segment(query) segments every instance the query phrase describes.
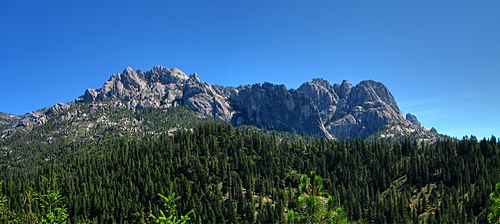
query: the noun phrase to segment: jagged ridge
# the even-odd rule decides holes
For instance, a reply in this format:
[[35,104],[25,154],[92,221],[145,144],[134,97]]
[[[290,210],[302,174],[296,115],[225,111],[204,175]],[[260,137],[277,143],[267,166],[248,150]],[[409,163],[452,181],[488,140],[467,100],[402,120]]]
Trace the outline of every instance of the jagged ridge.
[[[160,66],[155,66],[150,71],[134,70],[128,66],[122,73],[113,75],[100,89],[87,89],[84,94],[73,102],[68,104],[60,104],[27,114],[15,125],[20,128],[44,123],[53,115],[63,113],[78,104],[101,105],[123,107],[136,111],[145,108],[158,108],[163,109],[184,106],[204,117],[213,117],[237,125],[252,125],[262,128],[284,131],[293,131],[298,133],[340,139],[367,138],[374,135],[381,137],[392,136],[403,133],[421,133],[416,136],[428,139],[438,136],[436,132],[425,128],[420,124],[414,115],[407,115],[405,119],[392,95],[386,86],[373,80],[363,81],[354,86],[345,80],[340,84],[331,85],[327,80],[317,78],[303,84],[298,89],[288,89],[283,85],[268,83],[231,87],[213,86],[200,80],[197,74],[187,75],[179,69]],[[78,116],[78,112],[73,112],[67,116]],[[394,131],[402,133],[390,133]]]

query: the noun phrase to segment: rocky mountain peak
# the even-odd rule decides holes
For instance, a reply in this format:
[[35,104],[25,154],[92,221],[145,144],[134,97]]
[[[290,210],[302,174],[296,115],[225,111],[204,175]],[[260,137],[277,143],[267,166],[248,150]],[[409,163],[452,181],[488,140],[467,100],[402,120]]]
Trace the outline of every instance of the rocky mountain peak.
[[[379,82],[371,80],[361,81],[361,82],[353,88],[350,94],[350,99],[351,107],[360,106],[371,106],[374,104],[381,106],[386,106],[388,111],[392,114],[400,119],[403,118],[399,108],[393,96],[385,85]],[[367,104],[372,104],[372,105],[365,105]]]
[[418,120],[416,116],[410,113],[407,113],[406,116],[406,120],[415,125],[421,126],[421,124]]
[[339,97],[335,91],[334,87],[327,81],[323,79],[319,78],[315,78],[311,81],[303,84],[296,90],[299,92],[304,94],[310,98],[318,111],[319,111],[321,117],[323,121],[327,121],[331,119],[331,118],[335,113],[339,99]]
[[335,91],[339,97],[339,98],[343,98],[345,99],[350,93],[353,87],[351,83],[350,84],[347,80],[343,80],[341,84],[334,84],[334,86],[333,86]]
[[180,69],[176,68],[169,68],[162,66],[154,66],[151,70],[144,73],[144,78],[150,82],[159,82],[163,84],[175,83],[182,82],[190,78],[183,72]]
[[193,80],[195,82],[201,83],[201,81],[197,73],[193,73],[193,74],[189,76],[189,79]]
[[356,89],[361,90],[360,93],[367,94],[364,96],[366,100],[371,101],[382,101],[391,104],[396,104],[394,98],[385,85],[379,82],[378,82],[371,80],[364,80],[366,81],[361,81],[357,86],[356,84]]
[[161,108],[167,108],[179,106],[185,106],[194,111],[199,113],[204,116],[211,116],[219,118],[226,121],[230,119],[229,104],[225,101],[225,97],[216,92],[210,85],[201,81],[196,73],[190,76],[176,68],[168,68],[161,66],[155,66],[151,70],[144,72],[140,70],[136,71],[128,67],[120,74],[114,75],[104,84],[102,88],[96,90],[88,89],[82,96],[77,99],[76,103],[96,103],[107,100],[118,100],[117,104],[123,104],[132,110],[139,110],[146,107]]
[[128,66],[124,69],[123,74],[129,74],[134,73],[134,70],[130,67]]
[[118,78],[114,81],[116,82],[120,82],[123,86],[124,88],[136,90],[140,90],[144,88],[147,84],[145,80],[141,77],[139,76],[137,72],[134,71],[131,67],[127,67],[123,72],[123,73],[117,76]]
[[76,100],[79,101],[86,103],[90,103],[95,101],[98,93],[97,92],[95,89],[90,88],[85,91],[84,95],[83,95]]
[[433,126],[430,130],[431,133],[438,134],[438,132]]
[[322,78],[316,77],[317,78],[313,78],[310,82],[306,82],[309,83],[325,87],[331,87],[329,82],[326,80]]

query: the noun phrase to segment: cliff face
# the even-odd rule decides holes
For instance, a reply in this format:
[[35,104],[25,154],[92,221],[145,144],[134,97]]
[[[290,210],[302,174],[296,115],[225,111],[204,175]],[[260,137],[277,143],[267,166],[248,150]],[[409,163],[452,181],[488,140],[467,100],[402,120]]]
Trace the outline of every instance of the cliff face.
[[346,81],[337,87],[333,87],[338,91],[340,96],[338,101],[337,108],[333,113],[329,113],[330,119],[324,122],[327,130],[335,137],[341,139],[366,138],[375,133],[385,125],[395,121],[404,122],[405,121],[392,95],[382,83],[371,81],[363,81],[354,87]]
[[250,86],[239,87],[236,92],[229,99],[233,108],[236,112],[233,116],[232,123],[236,125],[246,124],[269,129],[288,131],[293,131],[301,133],[305,133],[315,135],[324,135],[320,125],[321,119],[317,110],[314,105],[308,97],[300,92],[287,89],[284,85],[278,85],[267,83],[262,84],[258,84]]
[[81,104],[87,104],[95,107],[101,105],[127,108],[132,111],[137,111],[146,108],[157,108],[164,109],[181,106],[186,107],[203,117],[211,117],[238,125],[252,125],[262,128],[284,131],[293,131],[299,133],[329,138],[344,139],[367,138],[385,130],[400,130],[396,126],[417,130],[424,133],[436,133],[426,129],[418,123],[413,115],[404,118],[394,98],[388,89],[382,83],[370,80],[361,82],[354,86],[347,81],[332,85],[326,80],[317,78],[303,84],[297,90],[289,89],[282,85],[268,83],[231,87],[213,86],[200,80],[197,74],[188,76],[179,69],[157,66],[148,71],[134,70],[128,66],[122,73],[113,75],[100,89],[89,89],[80,97],[70,104],[60,104],[34,112],[29,113],[22,117],[16,126],[21,127],[28,127],[45,123],[51,116],[64,114],[68,111],[72,111],[69,116],[78,116],[78,112],[70,109]]

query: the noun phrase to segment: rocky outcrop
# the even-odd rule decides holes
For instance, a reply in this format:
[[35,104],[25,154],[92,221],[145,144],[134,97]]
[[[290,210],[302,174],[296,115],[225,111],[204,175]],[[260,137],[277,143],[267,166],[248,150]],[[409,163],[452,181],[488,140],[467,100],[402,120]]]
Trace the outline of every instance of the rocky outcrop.
[[339,101],[339,97],[335,91],[333,86],[331,86],[329,82],[320,78],[316,78],[311,81],[303,84],[296,90],[302,93],[309,97],[309,98],[320,114],[321,119],[324,121],[330,120],[337,110],[337,106]]
[[406,116],[406,120],[411,123],[415,125],[421,126],[421,124],[418,120],[416,116],[410,113],[407,113]]
[[438,132],[433,126],[430,130],[431,133],[438,134]]
[[393,121],[400,121],[404,120],[402,115],[392,95],[385,86],[381,83],[370,80],[368,81],[363,81],[354,87],[345,81],[338,87],[339,95],[342,95],[338,108],[332,116],[333,119],[326,122],[326,129],[335,137],[341,139],[366,138],[375,133],[381,128]]
[[16,127],[25,127],[30,128],[36,125],[38,125],[45,124],[48,120],[50,116],[58,115],[61,114],[70,108],[71,108],[71,104],[57,103],[56,105],[36,111],[32,112],[30,112],[21,117],[19,121],[16,125]]
[[318,111],[307,97],[303,94],[297,91],[289,90],[283,85],[277,85],[268,83],[261,84],[257,84],[250,86],[243,86],[238,88],[236,92],[229,98],[234,110],[237,111],[232,118],[232,123],[236,125],[253,125],[258,127],[276,130],[290,131],[315,135],[325,135],[320,127],[320,119]]
[[18,116],[10,114],[0,112],[0,129],[6,128],[10,126],[18,120],[19,118]]
[[396,121],[405,123],[405,121],[394,98],[388,89],[382,83],[371,80],[360,82],[357,86],[352,86],[348,81],[344,80],[340,85],[336,84],[332,86],[325,80],[316,78],[309,82],[303,84],[297,90],[308,96],[319,112],[322,122],[327,132],[336,138],[343,139],[362,138],[366,138],[375,133],[387,125]]
[[135,71],[128,66],[122,73],[113,75],[99,90],[88,89],[85,94],[76,100],[77,103],[89,103],[106,100],[116,100],[133,110],[139,110],[146,107],[159,108],[169,108],[179,106],[185,106],[203,116],[208,116],[218,118],[227,121],[231,119],[230,107],[225,97],[221,95],[216,91],[209,84],[202,82],[196,74],[188,76],[180,70],[175,68],[168,68],[160,66],[155,66],[152,70],[145,72],[140,70]]

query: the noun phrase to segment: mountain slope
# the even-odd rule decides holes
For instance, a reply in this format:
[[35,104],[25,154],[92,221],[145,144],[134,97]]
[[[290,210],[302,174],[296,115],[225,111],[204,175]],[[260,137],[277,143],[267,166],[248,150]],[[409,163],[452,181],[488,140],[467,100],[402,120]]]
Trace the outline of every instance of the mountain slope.
[[[341,84],[330,85],[328,81],[317,78],[305,83],[295,90],[286,88],[286,86],[268,83],[231,87],[213,86],[200,80],[197,74],[187,75],[178,69],[155,66],[150,71],[134,70],[128,66],[122,73],[113,75],[100,89],[87,89],[84,94],[73,102],[66,104],[61,104],[26,114],[15,126],[3,134],[4,138],[20,129],[29,131],[34,125],[45,124],[50,117],[62,114],[66,116],[82,116],[86,114],[77,110],[82,104],[106,110],[113,108],[125,108],[135,112],[148,108],[165,109],[183,106],[188,108],[203,117],[211,117],[237,125],[251,125],[261,128],[274,130],[295,132],[308,135],[325,137],[329,139],[384,138],[411,133],[414,137],[429,141],[435,140],[439,134],[424,127],[412,116],[405,119],[390,91],[382,83],[370,80],[361,82],[354,86],[344,80]],[[66,111],[72,111],[69,115]]]
[[7,129],[15,123],[19,118],[18,116],[10,114],[8,114],[0,112],[0,131]]

